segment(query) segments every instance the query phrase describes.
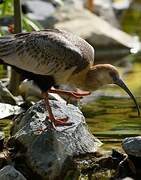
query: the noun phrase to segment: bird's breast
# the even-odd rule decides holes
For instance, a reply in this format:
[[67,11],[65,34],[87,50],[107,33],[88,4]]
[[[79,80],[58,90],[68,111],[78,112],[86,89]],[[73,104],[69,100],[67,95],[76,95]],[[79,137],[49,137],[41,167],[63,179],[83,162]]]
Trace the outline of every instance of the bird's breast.
[[74,65],[72,68],[66,69],[63,67],[58,70],[58,71],[53,74],[53,76],[55,80],[56,83],[59,84],[69,84],[71,77],[72,79],[73,73],[74,72],[76,68]]
[[72,85],[78,88],[84,89],[85,91],[85,82],[88,70],[89,70],[89,67],[88,67],[84,69],[79,72],[75,73],[74,73],[69,77],[68,82],[69,85]]

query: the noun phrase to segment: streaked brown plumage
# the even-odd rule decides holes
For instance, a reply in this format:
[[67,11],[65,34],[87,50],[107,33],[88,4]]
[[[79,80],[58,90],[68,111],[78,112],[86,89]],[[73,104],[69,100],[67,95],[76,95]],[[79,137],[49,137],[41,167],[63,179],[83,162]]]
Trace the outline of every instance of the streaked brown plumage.
[[[18,69],[27,77],[34,80],[36,84],[40,87],[44,95],[50,88],[56,84],[68,84],[73,85],[84,90],[91,91],[97,89],[101,86],[108,84],[117,84],[120,86],[131,96],[135,103],[139,113],[139,108],[135,99],[129,90],[120,78],[117,69],[113,66],[108,64],[100,65],[93,65],[94,61],[94,51],[93,47],[81,38],[76,36],[71,33],[64,31],[52,29],[42,30],[42,31],[27,33],[22,33],[5,37],[0,37],[0,58],[6,63]],[[51,121],[54,123],[56,122],[50,109],[48,100],[47,96],[45,97]],[[80,94],[76,93],[67,93],[77,97]],[[63,93],[62,91],[58,93]]]

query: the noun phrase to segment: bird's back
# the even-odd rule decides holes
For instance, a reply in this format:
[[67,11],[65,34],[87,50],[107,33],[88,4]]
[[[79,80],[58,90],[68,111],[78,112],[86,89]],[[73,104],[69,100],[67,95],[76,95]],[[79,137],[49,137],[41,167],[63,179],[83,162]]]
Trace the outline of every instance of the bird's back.
[[15,66],[19,68],[36,74],[45,75],[56,75],[63,74],[63,77],[67,72],[66,77],[74,73],[79,72],[84,69],[88,66],[93,63],[94,55],[94,51],[92,47],[84,40],[70,33],[64,31],[47,29],[42,31],[27,33],[20,33],[20,34],[3,37],[0,37],[0,58],[6,63]]

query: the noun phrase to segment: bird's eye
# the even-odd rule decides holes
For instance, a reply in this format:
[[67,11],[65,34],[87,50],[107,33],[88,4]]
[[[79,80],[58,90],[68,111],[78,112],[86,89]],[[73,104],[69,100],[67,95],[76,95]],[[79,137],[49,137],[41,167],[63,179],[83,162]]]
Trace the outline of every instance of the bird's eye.
[[110,70],[109,74],[112,78],[113,77],[115,73],[111,71]]
[[114,72],[109,72],[109,74],[112,78],[115,83],[117,79],[118,79],[116,73]]

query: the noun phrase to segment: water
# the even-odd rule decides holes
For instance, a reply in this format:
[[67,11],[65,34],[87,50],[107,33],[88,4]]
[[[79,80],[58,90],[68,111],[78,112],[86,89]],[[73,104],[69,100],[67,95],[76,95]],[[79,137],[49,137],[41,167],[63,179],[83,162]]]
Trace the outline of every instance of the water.
[[[115,148],[121,150],[121,142],[123,138],[131,136],[136,136],[141,135],[141,117],[137,117],[137,111],[133,102],[128,96],[121,88],[117,87],[113,87],[109,88],[105,88],[101,91],[100,92],[104,94],[96,100],[90,103],[85,105],[82,109],[86,118],[89,127],[92,133],[96,136],[101,139],[101,140],[104,144],[103,148],[109,150],[107,149]],[[141,108],[141,65],[138,61],[138,63],[134,63],[132,71],[124,76],[124,80],[130,89],[136,97],[138,102]]]

